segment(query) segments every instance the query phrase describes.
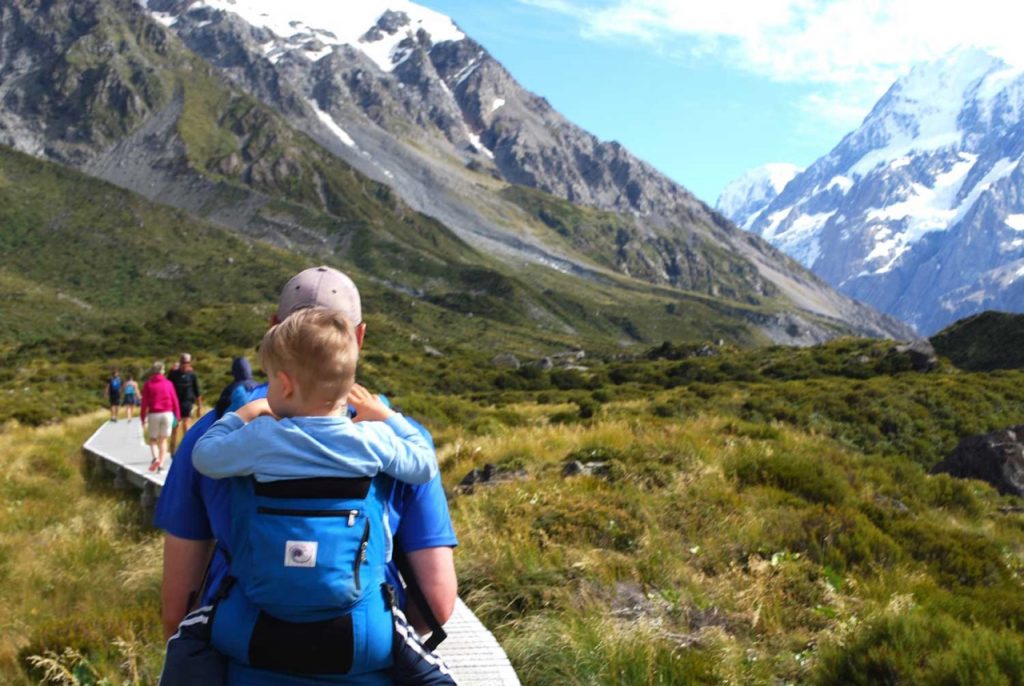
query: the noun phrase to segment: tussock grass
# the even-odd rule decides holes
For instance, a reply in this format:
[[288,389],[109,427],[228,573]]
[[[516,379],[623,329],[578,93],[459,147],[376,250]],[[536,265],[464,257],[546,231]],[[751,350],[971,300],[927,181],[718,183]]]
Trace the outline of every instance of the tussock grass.
[[[499,636],[527,684],[702,683],[878,683],[875,661],[912,684],[937,673],[1008,677],[1023,654],[1012,634],[1021,590],[1022,523],[997,511],[1002,499],[986,486],[927,474],[909,458],[856,453],[830,437],[780,422],[759,423],[709,412],[682,418],[636,417],[638,402],[606,403],[600,418],[574,425],[551,425],[531,406],[509,406],[524,416],[524,425],[482,436],[452,428],[441,454],[447,482],[487,463],[518,471],[518,478],[455,496],[451,505],[462,546],[457,558],[463,595]],[[905,630],[919,650],[942,654],[932,671],[910,671],[893,654],[872,652],[888,632]],[[934,618],[945,631],[889,626],[892,607],[904,602],[917,607],[925,626]],[[562,468],[569,459],[602,461],[608,468],[599,476],[562,477]],[[978,629],[987,641],[974,652],[951,636]],[[994,599],[1009,609],[997,612],[988,605]],[[565,408],[544,405],[549,417]],[[990,656],[996,667],[977,667]]]
[[157,534],[141,527],[141,516],[134,499],[115,492],[105,478],[89,479],[79,449],[105,416],[101,411],[42,428],[25,428],[9,423],[0,433],[0,590],[0,683],[35,683],[45,678],[56,683],[70,683],[68,675],[86,684],[108,677],[114,683],[155,683],[162,655],[158,624],[161,547]]

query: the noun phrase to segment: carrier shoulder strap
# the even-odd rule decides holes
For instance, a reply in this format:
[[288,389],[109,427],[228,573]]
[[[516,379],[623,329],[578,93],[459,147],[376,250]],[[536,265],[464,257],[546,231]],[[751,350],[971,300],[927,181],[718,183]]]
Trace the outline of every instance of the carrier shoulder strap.
[[423,647],[428,651],[432,651],[448,637],[446,633],[430,607],[406,555],[397,540],[393,550],[393,557],[402,578],[407,596],[415,603],[420,614],[427,623],[431,631],[431,637],[422,643]]
[[210,547],[202,579],[198,588],[189,593],[187,601],[186,614],[196,609],[206,592],[210,579],[213,562],[218,550],[230,561],[230,555],[226,549],[215,539]]

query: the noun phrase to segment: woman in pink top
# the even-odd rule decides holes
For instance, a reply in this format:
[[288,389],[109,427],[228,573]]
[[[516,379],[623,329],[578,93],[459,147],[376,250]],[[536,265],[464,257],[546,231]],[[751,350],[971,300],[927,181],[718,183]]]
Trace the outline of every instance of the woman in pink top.
[[146,424],[153,458],[149,470],[159,472],[167,455],[168,441],[175,421],[180,419],[180,405],[173,385],[164,375],[164,363],[159,361],[153,364],[151,377],[144,384],[141,395],[140,420]]

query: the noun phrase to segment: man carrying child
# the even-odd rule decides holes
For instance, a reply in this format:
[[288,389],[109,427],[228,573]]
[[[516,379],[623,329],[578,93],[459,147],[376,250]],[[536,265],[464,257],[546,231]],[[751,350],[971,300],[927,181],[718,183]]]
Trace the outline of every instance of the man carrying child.
[[[261,440],[279,432],[302,466],[277,457],[218,448],[204,460],[201,450],[195,454],[198,461],[216,475],[253,473],[258,481],[292,480],[313,474],[368,476],[375,469],[418,480],[430,479],[425,485],[412,486],[379,476],[372,481],[383,493],[387,533],[396,532],[396,545],[408,555],[414,575],[421,582],[428,604],[442,622],[449,616],[455,590],[451,551],[455,541],[439,481],[432,471],[422,472],[422,460],[405,460],[430,443],[413,425],[395,415],[361,387],[354,387],[339,398],[336,393],[350,381],[322,396],[304,389],[298,372],[289,373],[287,361],[276,363],[270,357],[264,360],[271,374],[270,388],[256,389],[270,394],[268,402],[247,405],[239,415],[227,415],[225,422],[210,438],[214,446],[220,438],[259,432]],[[222,587],[234,526],[245,526],[244,522],[232,522],[228,512],[234,499],[232,483],[252,480],[230,479],[215,481],[196,474],[191,458],[197,440],[212,427],[213,417],[204,417],[185,438],[175,460],[157,510],[157,524],[168,532],[165,544],[165,574],[163,591],[165,626],[172,629],[185,612],[185,590],[196,591],[202,584],[202,570],[197,570],[212,537],[218,540],[202,604],[210,602],[213,590]],[[345,312],[349,322],[359,323],[344,336],[357,350],[365,333],[355,286],[341,273],[324,267],[301,272],[284,289],[276,319],[287,321],[294,312],[317,306]],[[255,669],[246,664],[244,659],[232,662],[228,681],[233,684],[392,683],[384,673],[307,676]],[[339,460],[324,459],[321,430],[346,442],[358,434],[359,450],[346,443],[344,453],[346,461],[354,454],[361,457],[341,470]],[[289,601],[272,608],[291,618],[321,616],[326,604],[304,614],[294,606],[303,599],[292,594]],[[339,331],[338,323],[346,320],[322,311],[310,311],[297,321],[303,325],[321,317],[320,325]],[[360,422],[347,421],[344,397],[350,396]],[[304,563],[310,550],[296,550],[296,563]],[[268,415],[273,411],[290,417],[277,421]],[[300,352],[298,359],[308,364],[308,355]],[[299,624],[284,622],[292,633]],[[231,462],[235,454],[249,463]],[[389,579],[395,582],[394,571],[389,568]],[[193,621],[206,623],[207,616]]]

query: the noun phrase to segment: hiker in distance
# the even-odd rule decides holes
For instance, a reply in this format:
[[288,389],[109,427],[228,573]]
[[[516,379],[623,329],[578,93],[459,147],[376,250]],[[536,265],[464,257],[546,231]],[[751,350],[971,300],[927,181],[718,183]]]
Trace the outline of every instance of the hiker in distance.
[[[197,473],[191,460],[195,443],[217,421],[214,412],[202,417],[184,437],[175,457],[156,508],[155,524],[165,532],[162,596],[165,636],[172,637],[188,611],[195,607],[208,608],[227,575],[230,557],[230,480],[212,480]],[[418,487],[381,476],[389,527],[394,539],[395,560],[403,566],[402,575],[409,584],[411,600],[407,598],[394,563],[387,565],[386,578],[397,593],[396,606],[405,608],[410,622],[420,633],[433,632],[431,640],[444,635],[441,626],[453,612],[457,589],[452,550],[457,542],[439,475]],[[361,348],[366,332],[357,288],[345,274],[326,266],[304,270],[285,285],[271,325],[283,321],[295,311],[318,307],[338,311],[352,324],[356,345]],[[258,643],[240,647],[242,654],[229,661],[228,684],[303,686],[317,684],[391,684],[391,680],[381,672],[353,675],[326,674],[302,675],[301,664],[284,672],[262,669],[247,663],[253,652],[279,661],[288,659],[289,642],[271,639],[268,645],[254,631],[251,638]],[[256,387],[246,400],[250,401],[267,396],[267,386]],[[296,625],[277,621],[285,636],[292,635]],[[430,432],[409,420],[431,445]],[[259,613],[253,605],[237,608],[238,613]],[[201,614],[186,621],[199,622],[209,621]],[[320,646],[325,651],[337,646]]]
[[153,363],[151,374],[144,384],[141,395],[140,420],[145,426],[153,457],[148,471],[160,472],[168,454],[167,446],[175,421],[179,420],[181,415],[179,403],[173,386],[164,375],[165,366],[161,360]]
[[122,382],[119,369],[114,368],[104,390],[104,396],[108,401],[111,415],[109,420],[116,422],[118,417],[119,408],[122,402],[121,398]]
[[127,418],[130,422],[133,417],[134,409],[140,405],[141,401],[141,393],[138,384],[134,379],[133,374],[128,374],[123,389],[122,405],[127,408]]
[[180,422],[173,427],[170,445],[171,452],[175,452],[180,437],[189,430],[193,409],[197,409],[197,416],[202,416],[203,409],[202,398],[199,386],[198,378],[192,366],[192,358],[190,353],[185,352],[180,355],[178,365],[167,373],[167,378],[175,388],[181,412]]

